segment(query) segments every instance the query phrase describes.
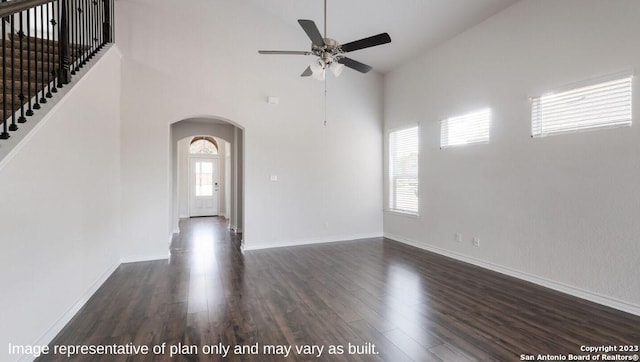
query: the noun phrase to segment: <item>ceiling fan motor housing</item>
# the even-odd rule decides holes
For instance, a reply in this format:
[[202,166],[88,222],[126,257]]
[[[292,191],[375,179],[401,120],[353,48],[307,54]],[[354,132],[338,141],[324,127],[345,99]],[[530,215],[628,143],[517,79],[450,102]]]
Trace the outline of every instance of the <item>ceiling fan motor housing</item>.
[[312,53],[317,56],[322,60],[325,65],[328,65],[339,60],[343,55],[340,45],[336,40],[329,38],[324,38],[324,46],[319,46],[312,43]]

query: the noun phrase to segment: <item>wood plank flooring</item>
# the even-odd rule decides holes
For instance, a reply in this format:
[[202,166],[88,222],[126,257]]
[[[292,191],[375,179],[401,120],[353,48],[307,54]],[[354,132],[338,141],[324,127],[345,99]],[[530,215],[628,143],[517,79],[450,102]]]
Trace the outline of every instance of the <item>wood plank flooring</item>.
[[[221,218],[195,218],[180,222],[182,232],[172,243],[171,260],[122,264],[49,346],[64,345],[167,345],[165,354],[76,356],[70,360],[87,361],[190,361],[206,360],[279,361],[283,360],[328,361],[519,361],[521,354],[581,355],[580,346],[640,345],[640,317],[610,309],[528,283],[381,238],[240,253],[238,241]],[[288,357],[263,352],[266,344],[283,346],[320,345],[325,348],[320,356],[290,352]],[[226,358],[203,350],[222,345],[253,347],[257,342],[260,354],[237,355],[231,350]],[[169,356],[169,347],[179,345],[196,347],[198,353]],[[41,356],[40,361],[68,361],[67,356]],[[330,345],[344,347],[344,354],[328,354]],[[349,354],[349,344],[359,347],[362,354]]]

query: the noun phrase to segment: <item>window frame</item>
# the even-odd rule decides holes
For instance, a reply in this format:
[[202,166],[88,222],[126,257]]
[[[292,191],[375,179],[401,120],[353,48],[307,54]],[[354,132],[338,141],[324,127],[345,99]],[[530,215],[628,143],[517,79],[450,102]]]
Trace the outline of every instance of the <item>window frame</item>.
[[[468,145],[479,144],[490,144],[491,130],[493,110],[489,107],[485,107],[479,109],[454,116],[449,117],[439,121],[440,129],[440,149],[443,149]],[[476,117],[480,120],[484,122],[485,120],[478,117],[486,113],[487,113],[486,138],[484,138],[463,143],[453,143],[442,144],[445,139],[448,141],[452,139],[449,135],[450,123],[458,122],[466,118]],[[474,124],[473,127],[479,127],[481,124]],[[447,138],[443,137],[446,128]],[[484,128],[482,132],[484,136]],[[477,135],[481,135],[479,131]]]
[[[633,71],[624,71],[600,77],[593,78],[569,84],[544,93],[538,96],[530,97],[530,126],[531,138],[544,138],[549,136],[592,131],[627,127],[631,127],[633,122],[633,100],[634,76]],[[623,81],[628,79],[629,83],[629,115],[628,120],[611,123],[604,122],[600,123],[594,122],[592,124],[580,127],[574,124],[572,126],[557,130],[544,130],[544,124],[540,125],[541,121],[536,119],[536,104],[542,97],[559,96],[565,95],[569,97],[571,92],[594,86],[604,85],[606,83],[617,81]],[[575,93],[574,97],[580,96],[580,93]],[[568,105],[566,108],[570,110]]]
[[[192,155],[218,155],[220,151],[219,148],[218,144],[214,137],[208,136],[194,136],[191,140],[189,144],[189,154]],[[215,152],[211,153],[203,152],[192,152],[191,148],[192,148],[194,144],[201,141],[208,142],[212,144],[215,151]]]
[[[420,168],[419,164],[420,156],[420,134],[421,128],[419,123],[407,126],[403,126],[387,130],[387,168],[387,185],[388,183],[387,197],[385,211],[409,217],[418,217],[420,214]],[[393,186],[398,177],[393,172],[396,158],[394,152],[392,136],[398,132],[407,131],[415,128],[416,132],[417,153],[416,151],[416,170],[415,174],[416,190],[416,210],[401,209],[393,206],[397,194],[396,190]]]

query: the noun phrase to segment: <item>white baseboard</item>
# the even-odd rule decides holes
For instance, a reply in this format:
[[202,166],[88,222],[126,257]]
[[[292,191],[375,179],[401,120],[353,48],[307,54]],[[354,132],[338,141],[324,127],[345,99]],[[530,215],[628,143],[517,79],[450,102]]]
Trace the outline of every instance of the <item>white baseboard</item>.
[[167,254],[161,255],[140,256],[132,257],[125,257],[120,259],[120,263],[124,264],[127,263],[145,262],[148,261],[165,260],[169,259],[169,253],[167,250]]
[[[44,346],[49,344],[56,336],[69,322],[97,291],[115,271],[119,267],[120,263],[114,263],[99,277],[92,284],[73,305],[70,309],[66,312],[41,336],[36,343],[32,344],[35,346]],[[36,358],[32,356],[23,356],[19,361],[32,361]]]
[[337,242],[382,237],[381,233],[369,233],[367,234],[339,235],[320,238],[293,240],[275,243],[262,244],[244,243],[242,250],[245,251],[265,249],[285,247],[308,245],[313,244],[317,244]]
[[412,240],[385,232],[384,237],[395,241],[409,245],[471,264],[493,271],[523,280],[551,289],[583,299],[628,313],[640,316],[640,306],[631,303],[595,293],[534,275],[486,262],[482,260],[474,258],[437,247]]

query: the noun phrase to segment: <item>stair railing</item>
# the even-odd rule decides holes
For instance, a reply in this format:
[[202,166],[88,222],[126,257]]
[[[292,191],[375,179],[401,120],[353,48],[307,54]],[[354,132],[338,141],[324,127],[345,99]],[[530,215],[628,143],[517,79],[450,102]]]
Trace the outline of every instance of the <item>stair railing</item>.
[[0,117],[0,139],[8,139],[19,128],[18,124],[27,122],[27,117],[31,116],[61,88],[70,83],[73,76],[107,44],[112,42],[114,35],[112,20],[114,16],[113,0],[0,0],[0,10],[2,46],[2,86],[0,100],[2,104],[2,113]]

